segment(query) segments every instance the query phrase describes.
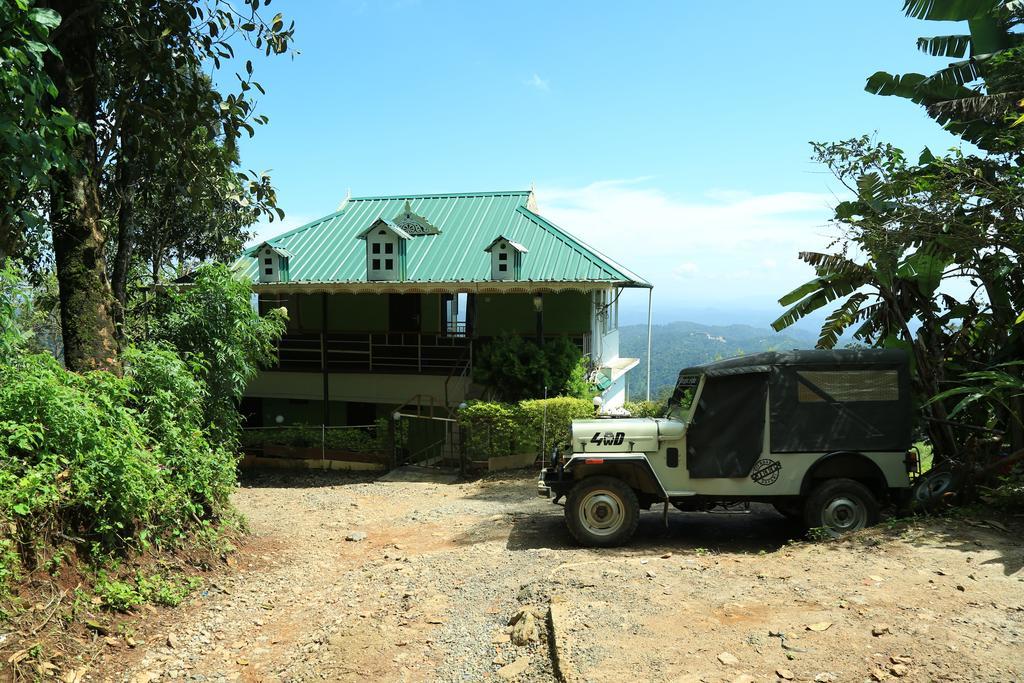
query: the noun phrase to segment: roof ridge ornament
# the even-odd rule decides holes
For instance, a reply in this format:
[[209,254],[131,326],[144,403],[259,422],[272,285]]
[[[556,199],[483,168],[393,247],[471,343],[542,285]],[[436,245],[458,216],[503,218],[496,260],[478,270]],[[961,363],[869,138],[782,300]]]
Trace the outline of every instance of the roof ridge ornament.
[[410,200],[406,199],[402,212],[395,216],[391,221],[410,236],[422,236],[439,234],[442,232],[438,228],[429,222],[426,218],[415,213],[412,209]]

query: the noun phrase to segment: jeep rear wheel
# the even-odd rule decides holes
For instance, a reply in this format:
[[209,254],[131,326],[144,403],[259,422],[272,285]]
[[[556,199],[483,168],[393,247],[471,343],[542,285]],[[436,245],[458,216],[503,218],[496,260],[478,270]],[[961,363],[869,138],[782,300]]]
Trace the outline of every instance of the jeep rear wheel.
[[639,522],[639,503],[635,492],[623,480],[607,476],[594,476],[582,480],[571,489],[568,495],[565,508],[566,522],[571,534],[582,546],[609,547],[624,544],[633,534]]
[[809,528],[824,528],[833,538],[876,524],[879,516],[879,505],[869,489],[859,482],[849,479],[831,479],[821,483],[812,491],[806,502],[804,512],[805,522]]

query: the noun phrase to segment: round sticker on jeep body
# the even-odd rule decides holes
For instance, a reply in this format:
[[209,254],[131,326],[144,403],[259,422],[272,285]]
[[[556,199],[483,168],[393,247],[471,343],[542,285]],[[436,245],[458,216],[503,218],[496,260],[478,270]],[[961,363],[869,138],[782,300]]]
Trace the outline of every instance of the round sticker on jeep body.
[[764,486],[768,486],[774,483],[778,478],[783,465],[778,461],[767,459],[761,459],[755,463],[750,473],[750,477],[754,482]]

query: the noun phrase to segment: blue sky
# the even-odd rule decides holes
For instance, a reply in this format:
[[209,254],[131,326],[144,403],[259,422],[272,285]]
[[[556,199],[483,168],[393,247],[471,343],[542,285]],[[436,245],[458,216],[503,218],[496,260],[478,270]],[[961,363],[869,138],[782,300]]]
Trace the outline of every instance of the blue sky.
[[[916,154],[926,144],[938,151],[957,144],[912,103],[864,93],[863,82],[873,71],[932,71],[943,62],[915,51],[916,36],[958,32],[959,26],[904,19],[900,0],[748,2],[488,2],[275,0],[270,8],[295,21],[297,56],[256,59],[256,76],[268,90],[257,106],[271,121],[241,146],[244,167],[271,171],[287,220],[259,228],[265,237],[333,211],[349,189],[355,195],[535,188],[541,212],[655,283],[656,323],[678,318],[763,322],[779,310],[776,298],[814,274],[795,259],[798,249],[824,249],[834,231],[826,225],[838,185],[809,159],[809,140],[835,140],[871,132]],[[646,298],[624,297],[624,321],[639,321]]]

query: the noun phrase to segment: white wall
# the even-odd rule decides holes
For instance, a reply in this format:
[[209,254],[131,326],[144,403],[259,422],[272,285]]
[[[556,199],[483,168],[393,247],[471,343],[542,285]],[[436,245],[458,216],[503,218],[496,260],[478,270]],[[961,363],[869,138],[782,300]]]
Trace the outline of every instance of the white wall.
[[626,375],[624,375],[614,381],[610,387],[603,392],[602,397],[604,402],[602,406],[603,409],[622,407],[626,399]]

